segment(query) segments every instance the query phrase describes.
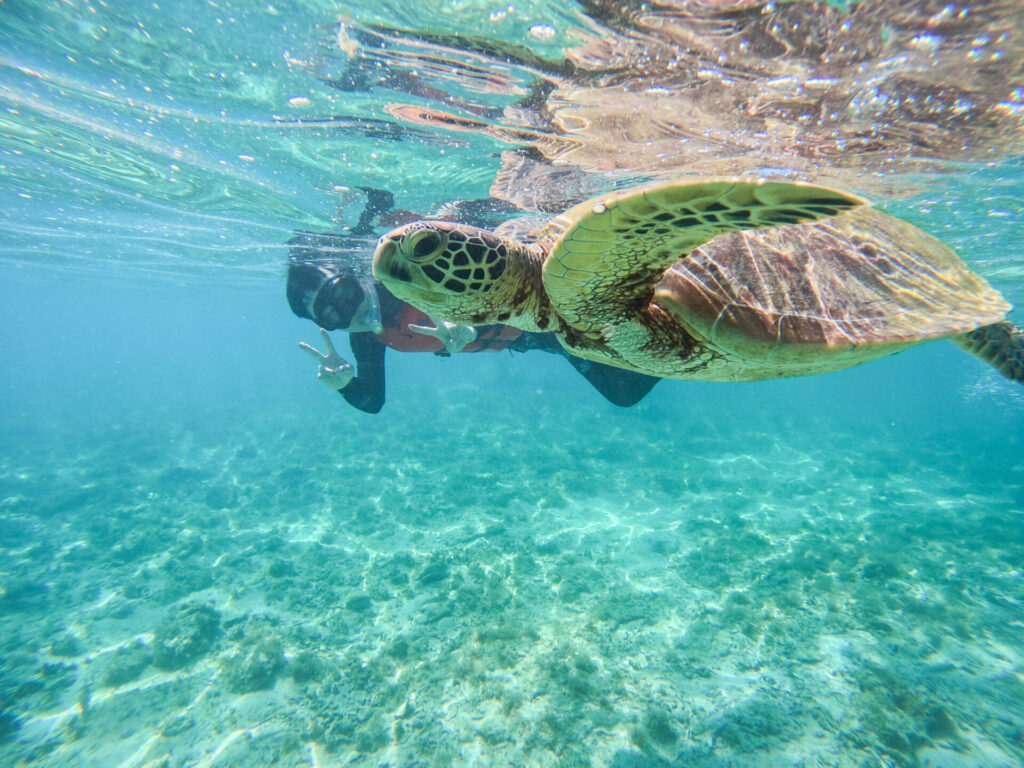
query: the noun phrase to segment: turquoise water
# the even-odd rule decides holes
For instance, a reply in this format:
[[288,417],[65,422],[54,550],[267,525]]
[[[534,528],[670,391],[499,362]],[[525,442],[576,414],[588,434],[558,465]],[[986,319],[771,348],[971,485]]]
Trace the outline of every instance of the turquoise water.
[[[1009,767],[1024,764],[1024,390],[944,341],[855,369],[819,377],[740,385],[664,381],[631,410],[608,405],[561,357],[539,353],[452,356],[388,353],[388,403],[376,417],[357,412],[321,385],[297,341],[317,342],[316,327],[291,315],[284,297],[285,243],[294,230],[336,231],[359,216],[359,185],[392,189],[398,208],[427,212],[454,198],[516,195],[494,179],[522,146],[582,175],[565,186],[596,192],[698,167],[701,172],[763,169],[821,175],[857,188],[950,244],[1016,306],[1024,306],[1024,197],[1020,11],[1014,3],[982,3],[972,11],[993,33],[948,26],[943,4],[903,3],[886,39],[919,41],[834,73],[834,87],[858,89],[843,123],[872,122],[881,150],[795,152],[801,117],[751,126],[703,98],[689,122],[637,140],[638,122],[613,141],[593,115],[616,110],[600,88],[659,97],[698,78],[747,82],[723,63],[666,59],[653,17],[627,3],[620,17],[599,4],[464,2],[99,3],[10,0],[0,5],[0,300],[0,765],[24,766],[814,766]],[[887,84],[922,69],[922,45],[936,81],[953,72],[976,106],[945,98],[930,130],[884,106]],[[595,37],[616,42],[620,55],[597,76],[576,51]],[[800,91],[747,61],[760,93],[773,82],[777,117]],[[736,40],[713,32],[751,3],[735,2],[697,26],[724,52]],[[698,115],[721,151],[690,150],[681,133]],[[414,118],[398,104],[460,116],[463,125]],[[785,29],[800,2],[756,10]],[[610,145],[634,147],[633,166],[610,162]]]

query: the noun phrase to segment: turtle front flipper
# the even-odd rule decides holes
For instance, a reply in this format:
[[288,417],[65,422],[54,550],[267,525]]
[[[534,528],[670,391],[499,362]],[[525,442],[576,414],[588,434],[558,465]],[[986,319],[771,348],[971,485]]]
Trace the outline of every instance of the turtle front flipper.
[[791,182],[735,179],[700,179],[657,184],[609,194],[587,201],[554,218],[539,239],[551,251],[544,265],[543,284],[554,308],[570,326],[589,338],[600,338],[604,329],[629,319],[637,310],[647,306],[662,272],[693,250],[721,233],[816,221],[866,204],[862,198],[821,186]]
[[1024,329],[1008,321],[1003,321],[980,327],[952,338],[955,344],[995,367],[1004,377],[1020,383],[1024,383]]

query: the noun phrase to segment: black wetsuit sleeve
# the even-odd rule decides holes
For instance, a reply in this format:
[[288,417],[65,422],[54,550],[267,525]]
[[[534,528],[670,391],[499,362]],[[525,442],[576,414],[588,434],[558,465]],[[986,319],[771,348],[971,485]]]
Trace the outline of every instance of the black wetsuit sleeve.
[[606,400],[617,406],[630,407],[641,401],[651,390],[660,379],[635,372],[586,360],[566,353],[566,358]]
[[356,375],[347,386],[338,391],[350,405],[367,413],[378,413],[383,407],[385,400],[385,358],[386,346],[376,341],[372,333],[358,332],[349,335],[350,345],[355,359]]

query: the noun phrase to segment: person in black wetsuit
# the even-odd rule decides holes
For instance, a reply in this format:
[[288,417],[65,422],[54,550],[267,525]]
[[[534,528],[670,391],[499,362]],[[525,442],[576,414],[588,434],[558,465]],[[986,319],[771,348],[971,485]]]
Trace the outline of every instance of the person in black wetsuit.
[[[638,403],[660,379],[574,357],[566,352],[553,334],[528,332],[504,325],[469,327],[434,320],[394,296],[372,278],[369,259],[375,245],[374,223],[393,208],[393,196],[384,190],[366,189],[367,203],[356,225],[343,235],[299,232],[291,239],[286,294],[293,313],[318,323],[327,349],[324,353],[303,342],[299,346],[318,361],[318,379],[339,392],[351,405],[367,413],[379,413],[385,401],[385,354],[388,347],[401,351],[429,351],[439,354],[509,350],[515,352],[540,350],[563,355],[610,403],[624,407]],[[334,330],[347,331],[356,364],[355,368],[337,353],[327,332]],[[476,206],[481,226],[493,226],[486,206]],[[463,205],[456,215],[465,220],[469,206]],[[408,219],[421,217],[407,214]]]

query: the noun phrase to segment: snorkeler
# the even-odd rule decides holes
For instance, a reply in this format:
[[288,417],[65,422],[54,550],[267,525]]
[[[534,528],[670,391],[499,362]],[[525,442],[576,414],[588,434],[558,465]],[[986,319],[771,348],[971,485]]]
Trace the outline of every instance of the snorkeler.
[[[372,278],[369,258],[376,243],[374,224],[393,208],[393,196],[384,190],[366,189],[367,202],[357,224],[343,235],[301,232],[291,239],[286,296],[294,315],[317,322],[325,343],[324,353],[303,342],[298,345],[318,361],[318,380],[341,394],[349,404],[367,413],[379,413],[385,401],[385,352],[388,347],[402,352],[433,352],[442,356],[459,352],[494,352],[506,349],[516,352],[540,350],[563,355],[609,402],[625,408],[638,403],[660,379],[585,360],[568,354],[552,334],[525,332],[505,324],[471,327],[436,321],[394,296]],[[340,357],[327,333],[333,330],[347,331],[356,366]],[[508,212],[490,210],[487,205],[458,204],[460,217],[476,212],[484,226],[495,215]],[[394,212],[400,218],[414,219],[415,215]]]

